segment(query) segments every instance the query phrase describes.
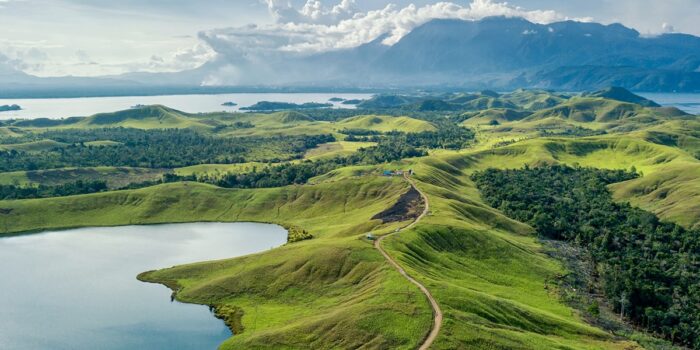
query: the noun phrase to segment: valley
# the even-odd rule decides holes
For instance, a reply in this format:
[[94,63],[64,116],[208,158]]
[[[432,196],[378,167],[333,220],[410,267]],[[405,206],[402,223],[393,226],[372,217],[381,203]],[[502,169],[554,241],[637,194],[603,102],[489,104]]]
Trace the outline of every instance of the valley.
[[[697,252],[700,226],[700,120],[697,115],[656,103],[619,87],[584,93],[567,93],[533,90],[368,95],[353,109],[298,109],[270,112],[221,112],[189,113],[158,104],[89,116],[58,119],[13,119],[0,121],[0,236],[89,227],[111,227],[173,223],[222,223],[249,222],[275,224],[306,235],[274,249],[235,258],[182,265],[139,273],[138,280],[166,285],[180,302],[209,305],[234,333],[222,342],[220,349],[293,349],[318,348],[415,349],[426,343],[432,349],[669,349],[700,346],[696,288],[680,288],[666,305],[693,310],[690,317],[669,315],[663,329],[637,314],[615,317],[621,310],[613,297],[645,295],[650,314],[653,293],[631,283],[610,289],[600,278],[585,281],[596,297],[580,296],[566,281],[577,272],[557,252],[557,239],[578,249],[588,249],[587,240],[569,238],[568,233],[589,232],[594,224],[567,223],[567,239],[547,234],[546,227],[515,210],[552,203],[552,199],[535,200],[535,184],[549,188],[561,204],[589,196],[610,206],[627,206],[684,233],[683,243],[671,249],[688,255],[671,272],[658,255],[633,255],[648,269],[641,272],[596,256],[597,270],[616,265],[625,272],[676,279],[678,285],[691,286],[699,283]],[[570,192],[556,176],[522,177],[518,171],[558,168],[594,172],[619,171],[627,175],[589,186],[578,184]],[[508,193],[488,192],[483,174],[496,175],[509,170],[514,180],[498,183],[493,188],[517,187]],[[673,239],[653,235],[645,229],[624,238],[657,247]],[[552,217],[545,222],[564,225]]]

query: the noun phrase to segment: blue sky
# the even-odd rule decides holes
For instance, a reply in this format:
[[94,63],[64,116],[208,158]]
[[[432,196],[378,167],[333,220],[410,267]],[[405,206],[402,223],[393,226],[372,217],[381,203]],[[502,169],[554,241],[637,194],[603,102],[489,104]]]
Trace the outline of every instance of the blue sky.
[[[460,18],[476,18],[492,13],[523,14],[528,19],[545,22],[568,18],[593,20],[604,23],[620,22],[645,34],[655,34],[672,30],[700,35],[700,0],[510,0],[506,5],[494,0],[453,0],[451,7],[438,7],[436,1],[420,0],[310,0],[119,0],[0,0],[0,61],[30,73],[43,76],[116,74],[133,71],[174,71],[193,68],[212,58],[221,50],[236,54],[262,50],[323,51],[356,45],[373,38],[383,31],[392,31],[394,42],[409,30],[434,16],[450,16],[461,10]],[[389,10],[385,9],[388,4],[396,4]],[[349,20],[359,15],[362,20]],[[345,19],[343,26],[336,26]]]

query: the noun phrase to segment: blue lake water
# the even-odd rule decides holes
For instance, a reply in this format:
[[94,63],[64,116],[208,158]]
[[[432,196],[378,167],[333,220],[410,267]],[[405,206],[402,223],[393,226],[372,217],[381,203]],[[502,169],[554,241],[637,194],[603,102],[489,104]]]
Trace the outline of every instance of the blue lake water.
[[690,114],[700,115],[700,94],[684,93],[641,93],[640,95],[646,98],[654,101],[663,106],[671,106],[676,107]]
[[[235,94],[199,95],[130,96],[120,97],[72,98],[44,99],[0,99],[0,105],[19,104],[24,110],[0,112],[0,119],[7,119],[18,118],[29,119],[42,117],[49,118],[63,118],[75,116],[87,116],[99,113],[123,110],[139,104],[145,105],[160,104],[190,113],[225,111],[234,112],[243,107],[249,106],[261,101],[289,102],[294,103],[316,102],[320,103],[329,102],[329,98],[336,97],[347,99],[368,99],[372,94],[320,93],[239,93]],[[700,94],[672,93],[640,93],[644,96],[666,106],[674,106],[693,114],[700,114]],[[336,108],[355,108],[344,104],[337,103],[333,103]],[[239,105],[232,107],[221,106],[225,102],[234,102]]]
[[[20,118],[24,119],[41,118],[63,118],[77,116],[88,116],[98,113],[119,111],[124,110],[136,105],[149,105],[160,104],[176,109],[191,113],[229,111],[233,112],[261,101],[300,103],[310,102],[325,103],[333,103],[335,108],[354,108],[354,106],[328,101],[335,96],[346,99],[366,99],[372,95],[365,94],[322,93],[238,93],[234,94],[139,96],[79,98],[29,99],[0,99],[0,105],[9,105],[16,104],[24,108],[19,111],[0,112],[0,119]],[[221,106],[226,102],[233,102],[239,105],[233,107]]]
[[247,223],[198,223],[185,224],[104,228],[91,228],[0,238],[0,346],[2,350],[52,349],[81,350],[152,349],[185,350],[214,349],[232,334],[222,321],[214,317],[206,306],[170,302],[171,291],[162,285],[139,282],[135,277],[141,272],[186,263],[227,258],[264,251],[286,243],[287,232],[282,228],[275,225]]

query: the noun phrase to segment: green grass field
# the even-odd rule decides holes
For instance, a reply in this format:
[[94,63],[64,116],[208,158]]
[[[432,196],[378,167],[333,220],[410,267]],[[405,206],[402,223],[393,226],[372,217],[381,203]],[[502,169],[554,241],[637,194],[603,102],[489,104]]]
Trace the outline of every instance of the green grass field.
[[[614,198],[656,213],[660,218],[700,229],[700,162],[694,153],[699,149],[696,121],[686,119],[672,120],[662,111],[589,97],[568,100],[543,93],[535,95],[527,115],[499,110],[483,111],[463,123],[478,128],[476,146],[460,151],[432,150],[430,156],[385,164],[341,168],[311,179],[308,184],[266,189],[225,189],[199,183],[173,183],[140,189],[46,199],[0,201],[0,232],[7,234],[78,227],[185,222],[265,222],[307,229],[315,238],[253,255],[232,259],[186,265],[140,274],[140,280],[164,284],[176,291],[178,301],[212,305],[237,334],[222,344],[221,349],[414,349],[421,343],[433,324],[430,305],[422,293],[393,269],[364,237],[366,233],[387,234],[406,224],[373,220],[374,215],[392,207],[409,186],[402,178],[380,176],[383,170],[414,169],[417,186],[429,196],[430,212],[417,226],[387,238],[383,245],[411,275],[428,288],[446,316],[433,349],[642,349],[641,345],[630,338],[589,325],[579,312],[562,301],[555,281],[567,272],[561,263],[550,256],[529,226],[510,219],[484,202],[469,175],[478,170],[556,164],[639,171],[640,178],[609,186]],[[311,120],[302,114],[284,112],[268,114],[220,114],[183,116],[204,130],[217,123],[250,122],[256,127],[221,131],[226,135],[269,135],[279,133],[336,133],[344,128],[353,129],[416,131],[435,130],[432,123],[405,117],[358,116],[334,123]],[[229,165],[207,164],[173,170],[179,175],[247,172],[265,163],[249,163]],[[326,143],[306,153],[307,160],[348,154],[370,144],[343,142]],[[607,131],[607,135],[584,137],[541,137],[542,128],[554,129],[575,126]],[[29,182],[39,174],[22,172],[0,174],[0,183]],[[166,118],[162,122],[180,126],[181,120]],[[493,117],[502,123],[498,126],[485,126]],[[43,174],[46,178],[67,176]],[[492,104],[492,99],[476,102]],[[129,117],[118,122],[131,123]]]

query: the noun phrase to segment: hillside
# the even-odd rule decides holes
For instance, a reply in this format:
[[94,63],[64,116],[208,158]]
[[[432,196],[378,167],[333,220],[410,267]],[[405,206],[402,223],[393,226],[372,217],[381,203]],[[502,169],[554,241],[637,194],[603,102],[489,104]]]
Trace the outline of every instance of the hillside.
[[379,116],[369,115],[367,116],[359,116],[345,119],[337,123],[336,126],[340,129],[346,128],[349,129],[364,129],[382,132],[396,131],[413,132],[428,131],[435,130],[434,126],[428,122],[406,117],[401,117]]
[[[564,94],[539,90],[498,93],[491,91],[409,95],[380,95],[368,101],[395,101],[366,115],[364,110],[331,115],[334,111],[283,111],[272,113],[236,113],[188,114],[161,107],[121,112],[98,118],[108,125],[136,125],[140,129],[86,127],[92,117],[76,122],[77,130],[63,125],[40,130],[12,125],[12,133],[0,137],[1,166],[15,171],[0,173],[0,215],[0,235],[78,227],[191,222],[262,222],[279,224],[296,233],[306,231],[308,239],[246,257],[185,265],[139,274],[139,280],[166,284],[180,302],[210,305],[235,333],[220,348],[293,349],[320,348],[415,349],[422,343],[436,320],[426,294],[388,262],[378,246],[435,299],[443,318],[432,349],[673,349],[671,333],[694,320],[675,323],[656,333],[644,332],[646,324],[630,319],[619,320],[618,293],[611,297],[591,271],[609,272],[606,267],[587,260],[587,247],[546,237],[532,221],[513,219],[513,209],[538,209],[526,202],[498,205],[479,188],[473,174],[492,169],[542,169],[552,165],[568,165],[572,171],[625,170],[622,177],[591,190],[584,181],[563,198],[553,191],[554,202],[568,203],[574,198],[608,198],[609,203],[647,211],[639,217],[667,228],[672,222],[687,230],[700,229],[700,137],[697,118],[671,108],[661,108],[625,90],[611,89],[592,93]],[[51,192],[43,197],[22,197],[27,185],[52,187],[105,180],[109,187],[91,192]],[[666,274],[655,258],[631,252],[644,270],[624,270],[646,281]],[[658,247],[664,237],[645,233],[624,238],[634,244],[625,247]],[[679,288],[674,295],[695,298],[695,291]],[[587,228],[567,223],[567,232],[589,232]],[[521,202],[540,194],[518,190]],[[160,122],[184,127],[150,128]],[[692,285],[697,274],[689,274],[683,285]],[[672,293],[649,289],[650,297]],[[673,313],[654,311],[672,321]],[[696,341],[685,330],[683,342]],[[534,177],[530,183],[547,186]],[[668,302],[680,306],[681,297]],[[630,290],[635,296],[648,291]],[[429,207],[424,217],[416,214]]]

